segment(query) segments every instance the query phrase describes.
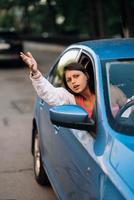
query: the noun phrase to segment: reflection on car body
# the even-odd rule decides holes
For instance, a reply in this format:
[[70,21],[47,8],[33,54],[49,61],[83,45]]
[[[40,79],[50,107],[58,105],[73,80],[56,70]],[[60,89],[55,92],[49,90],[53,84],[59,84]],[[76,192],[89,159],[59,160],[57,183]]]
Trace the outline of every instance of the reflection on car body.
[[22,62],[20,58],[20,52],[23,51],[23,43],[18,33],[14,31],[6,30],[0,30],[0,60],[1,66],[5,66],[4,64],[6,63],[11,66],[13,63],[13,67],[16,63],[19,67],[22,63]]
[[[63,86],[62,79],[63,67],[72,62],[80,62],[83,66],[87,68],[91,80],[95,87],[96,101],[93,118],[89,119],[86,111],[77,105],[66,105],[53,107],[49,105],[37,96],[35,106],[35,110],[33,120],[32,143],[32,151],[34,158],[34,169],[36,179],[39,184],[46,184],[50,181],[59,199],[64,199],[69,200],[73,199],[85,200],[89,199],[104,200],[130,200],[134,199],[134,137],[134,114],[133,110],[134,102],[133,98],[134,92],[134,39],[106,39],[108,40],[85,41],[69,46],[59,57],[56,62],[47,75],[48,80],[56,87]],[[113,98],[111,90],[111,85],[118,88],[119,93]],[[118,110],[113,114],[112,106],[113,100]],[[122,94],[125,100],[120,103]]]

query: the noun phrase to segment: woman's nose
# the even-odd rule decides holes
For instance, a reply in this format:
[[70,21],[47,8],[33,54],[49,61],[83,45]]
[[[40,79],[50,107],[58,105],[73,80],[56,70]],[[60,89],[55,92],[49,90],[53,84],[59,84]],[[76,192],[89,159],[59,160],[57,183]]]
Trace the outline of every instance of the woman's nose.
[[73,78],[72,77],[71,83],[74,84],[75,83],[75,79]]

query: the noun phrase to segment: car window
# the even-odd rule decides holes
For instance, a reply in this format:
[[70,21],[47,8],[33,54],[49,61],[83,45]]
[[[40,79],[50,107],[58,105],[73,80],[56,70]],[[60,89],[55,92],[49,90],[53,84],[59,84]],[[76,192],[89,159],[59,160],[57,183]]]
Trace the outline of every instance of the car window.
[[[125,131],[130,133],[132,129],[132,126],[134,126],[134,103],[133,103],[129,106],[124,109],[125,105],[129,102],[133,99],[134,99],[134,61],[132,60],[125,60],[121,61],[111,61],[106,63],[106,75],[108,90],[108,97],[109,107],[111,112],[112,117],[111,121],[113,121],[112,125],[113,124],[116,124],[116,128],[122,130],[124,133]],[[121,113],[121,109],[122,111],[123,109],[125,110]]]
[[[94,93],[95,91],[94,73],[93,66],[93,64],[89,56],[87,55],[83,52],[78,49],[71,49],[61,56],[57,63],[54,67],[52,71],[50,73],[49,77],[49,81],[56,87],[64,87],[63,80],[63,70],[66,65],[71,63],[73,62],[77,62],[82,64],[84,68],[86,68],[90,78],[90,88]],[[93,109],[92,120],[96,121],[96,104],[95,104]],[[93,132],[90,131],[90,133],[94,138],[95,136],[95,132],[91,131]]]
[[133,77],[134,71],[134,61],[121,61],[123,62],[118,61],[118,62],[109,63],[109,73],[108,71],[109,78],[109,82],[114,85],[121,89],[125,94],[127,97],[128,98],[132,96],[133,94],[134,96],[134,75]]
[[79,52],[79,49],[72,49],[70,50],[69,50],[62,55],[55,66],[54,67],[52,71],[49,76],[49,81],[56,87],[64,86],[63,85],[63,70],[66,65],[77,61],[77,57]]

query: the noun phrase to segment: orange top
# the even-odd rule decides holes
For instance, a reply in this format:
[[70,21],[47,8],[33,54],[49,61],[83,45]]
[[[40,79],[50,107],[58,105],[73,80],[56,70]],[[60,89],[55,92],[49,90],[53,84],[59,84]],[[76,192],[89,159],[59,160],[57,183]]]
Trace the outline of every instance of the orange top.
[[85,105],[84,100],[85,99],[81,96],[76,96],[75,98],[77,106],[78,105],[79,105],[85,109],[88,113],[89,118],[91,118],[92,114],[92,111],[90,107],[89,109],[89,107]]

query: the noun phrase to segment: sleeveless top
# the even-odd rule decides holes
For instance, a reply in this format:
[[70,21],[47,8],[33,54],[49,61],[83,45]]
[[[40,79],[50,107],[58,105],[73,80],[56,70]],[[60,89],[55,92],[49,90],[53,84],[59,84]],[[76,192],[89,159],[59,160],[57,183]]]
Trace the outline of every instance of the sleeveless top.
[[91,119],[92,113],[93,112],[89,107],[85,106],[83,97],[79,96],[75,96],[76,104],[81,106],[82,107],[87,111],[89,119],[90,117]]

